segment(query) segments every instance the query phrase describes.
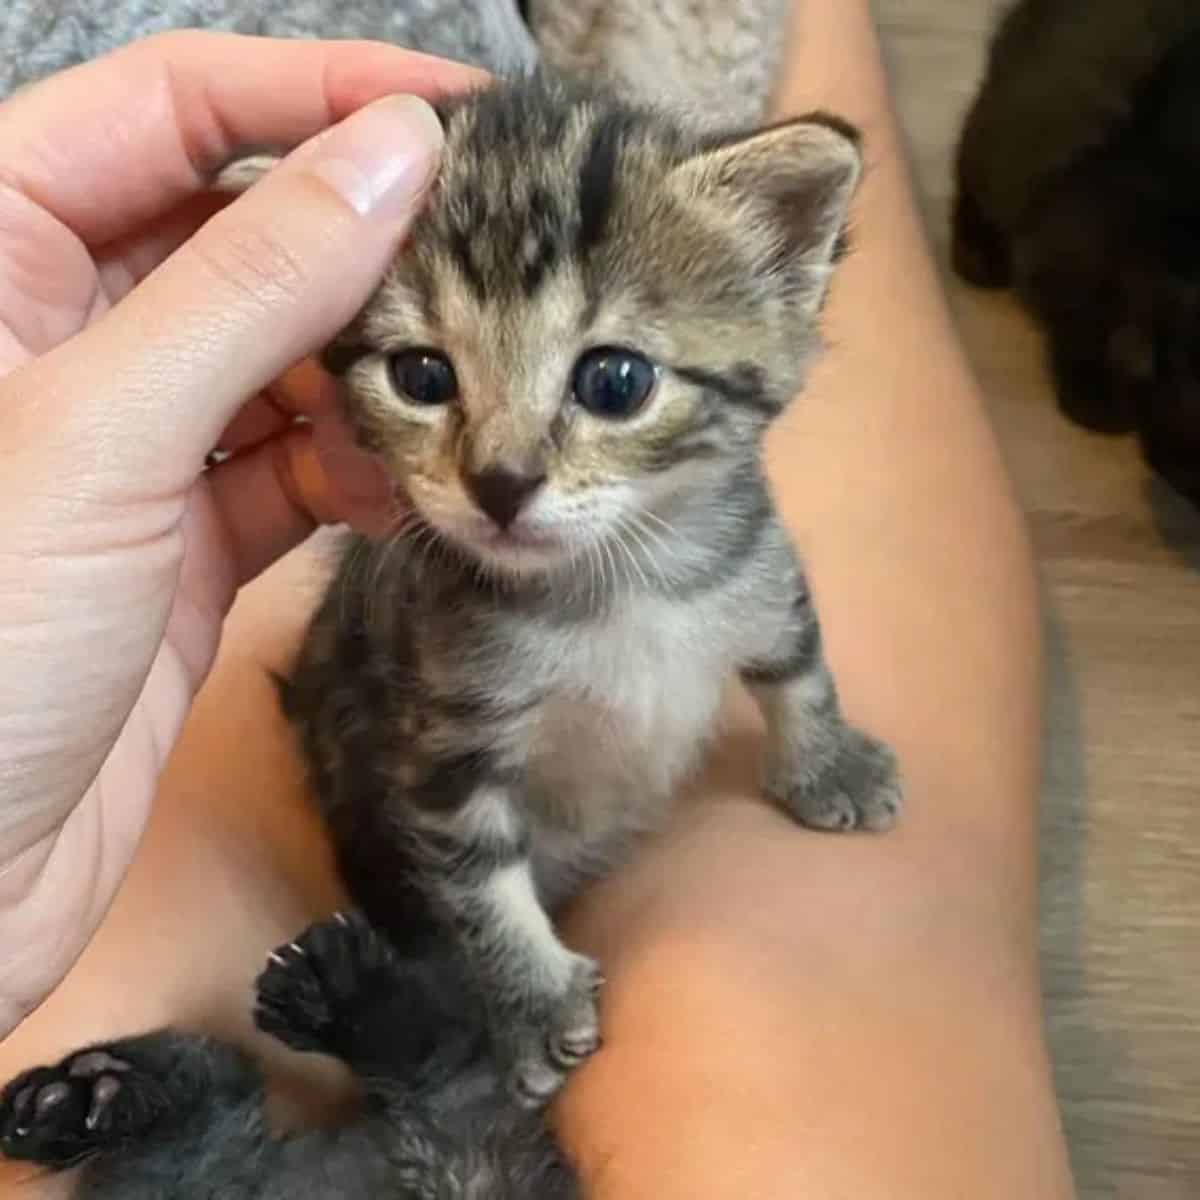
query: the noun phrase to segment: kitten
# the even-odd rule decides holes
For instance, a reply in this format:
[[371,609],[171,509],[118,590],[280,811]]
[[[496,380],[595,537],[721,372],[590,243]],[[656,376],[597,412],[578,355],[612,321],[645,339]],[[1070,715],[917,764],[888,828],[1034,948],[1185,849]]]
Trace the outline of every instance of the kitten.
[[1191,0],[1087,0],[1029,0],[1009,13],[993,43],[986,79],[966,121],[958,152],[953,257],[958,274],[979,286],[1012,286],[1045,328],[1061,409],[1075,422],[1098,431],[1138,431],[1148,462],[1184,494],[1200,503],[1200,183],[1200,7]]
[[[889,827],[900,796],[892,753],[843,721],[803,574],[773,508],[758,460],[762,434],[799,388],[819,343],[818,319],[861,167],[856,135],[834,118],[809,118],[754,132],[726,131],[622,99],[610,89],[542,74],[443,105],[448,147],[438,187],[379,292],[326,354],[357,432],[392,467],[403,514],[392,537],[375,544],[352,538],[284,690],[355,901],[413,965],[460,952],[483,1003],[493,1071],[522,1103],[538,1110],[598,1041],[595,966],[557,941],[548,914],[626,854],[633,836],[654,825],[705,744],[725,684],[738,673],[762,701],[770,728],[769,792],[801,823],[825,829]],[[136,1143],[107,1143],[97,1163],[117,1181],[134,1151],[192,1174],[154,1195],[203,1195],[197,1163],[236,1161],[252,1174],[248,1194],[271,1196],[282,1150],[317,1143],[264,1141],[255,1094],[222,1121],[203,1088],[222,1086],[230,1051],[167,1033],[151,1036],[149,1062],[130,1044],[103,1049],[141,1074],[132,1096],[161,1095],[165,1117]],[[500,1137],[486,1187],[439,1190],[475,1143],[437,1137],[411,1195],[542,1195],[519,1182],[552,1158],[545,1142],[530,1161]],[[181,1075],[172,1057],[179,1044],[207,1084],[183,1096],[150,1087]],[[388,1107],[369,1127],[370,1146],[409,1136]],[[492,1091],[489,1120],[539,1130]],[[357,1170],[367,1170],[361,1123],[341,1132]],[[364,1003],[400,985],[374,975],[355,985]],[[153,1152],[182,1114],[195,1116],[160,1161]],[[342,1051],[351,1061],[385,1052],[389,1033],[378,1044]],[[410,1065],[396,1063],[388,1087],[403,1091]],[[355,1028],[344,1012],[323,1045]],[[54,1164],[53,1144],[30,1154]],[[85,1107],[113,1085],[96,1082]]]
[[561,945],[548,917],[581,886],[622,860],[638,832],[654,827],[707,741],[726,685],[738,673],[759,698],[769,723],[768,791],[800,823],[819,829],[888,828],[900,799],[892,753],[843,721],[803,572],[774,510],[759,462],[762,435],[801,386],[818,342],[818,318],[861,167],[856,135],[830,117],[791,121],[754,133],[701,131],[600,90],[543,76],[443,107],[448,144],[438,188],[376,296],[326,353],[359,438],[391,468],[402,511],[393,537],[374,543],[352,538],[284,690],[351,893],[377,926],[402,939],[420,925],[454,931],[484,982],[495,1031],[519,1097],[540,1105],[598,1044],[595,964]]
[[76,1200],[319,1200],[576,1200],[578,1183],[538,1114],[527,1114],[508,1102],[499,1063],[488,1038],[479,995],[461,960],[448,951],[419,960],[403,960],[361,917],[338,916],[274,952],[257,982],[256,1024],[297,1051],[331,1054],[353,1068],[365,1091],[363,1116],[339,1128],[277,1136],[267,1127],[262,1077],[246,1056],[229,1045],[193,1035],[164,1031],[85,1048],[52,1067],[39,1067],[16,1078],[0,1096],[0,1148],[10,1157],[56,1168],[83,1165]]
[[891,752],[842,720],[803,573],[774,512],[759,463],[761,436],[802,384],[861,165],[855,133],[833,117],[811,117],[748,133],[703,131],[602,90],[540,74],[443,105],[447,147],[440,182],[378,293],[328,351],[351,422],[391,468],[404,505],[394,536],[375,544],[352,538],[283,693],[298,726],[350,890],[387,945],[367,925],[326,926],[276,961],[259,982],[259,1025],[296,1047],[338,1053],[366,1079],[371,1107],[363,1120],[336,1131],[275,1140],[263,1128],[258,1077],[230,1048],[168,1032],[87,1050],[13,1083],[0,1106],[6,1151],[55,1167],[94,1154],[83,1196],[195,1198],[227,1178],[248,1197],[389,1194],[432,1197],[572,1196],[573,1178],[545,1132],[540,1110],[571,1067],[597,1047],[596,967],[558,942],[547,913],[625,854],[635,834],[656,822],[709,735],[726,678],[738,671],[762,702],[770,728],[769,792],[801,823],[822,829],[887,828],[900,797]]

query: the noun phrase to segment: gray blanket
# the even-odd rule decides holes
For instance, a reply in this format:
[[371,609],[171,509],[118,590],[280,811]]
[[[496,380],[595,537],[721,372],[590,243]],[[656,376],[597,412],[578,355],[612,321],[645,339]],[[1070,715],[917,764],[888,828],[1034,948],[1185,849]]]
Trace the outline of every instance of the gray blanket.
[[279,37],[370,38],[396,43],[506,71],[534,61],[534,47],[512,0],[207,0],[4,0],[5,15],[0,18],[0,96],[23,83],[96,56],[135,39],[164,30],[191,27]]
[[[514,0],[0,0],[0,99],[20,85],[157,31],[191,27],[267,36],[377,39],[472,63],[504,75],[535,63],[539,52]],[[721,124],[746,124],[759,119],[782,51],[789,0],[529,0],[530,21],[544,57],[555,65],[579,72],[606,75],[644,97],[688,105]]]

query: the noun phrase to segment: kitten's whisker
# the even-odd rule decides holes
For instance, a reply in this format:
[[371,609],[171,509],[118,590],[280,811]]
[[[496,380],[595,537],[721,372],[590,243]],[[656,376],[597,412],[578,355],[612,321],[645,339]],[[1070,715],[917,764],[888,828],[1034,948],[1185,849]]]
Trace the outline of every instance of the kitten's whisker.
[[357,578],[357,566],[363,555],[370,553],[370,544],[364,539],[359,539],[354,545],[347,561],[346,567],[339,573],[340,589],[338,600],[339,623],[345,626],[347,617],[347,601],[351,591],[351,583]]
[[667,535],[676,537],[680,536],[676,527],[653,511],[648,509],[644,509],[639,512],[638,516],[645,520],[650,520],[656,523]]
[[426,528],[428,535],[425,542],[425,548],[427,560],[431,561],[436,568],[440,569],[452,566],[451,549],[445,537],[433,525],[427,524]]
[[663,586],[669,590],[672,584],[677,581],[680,572],[670,569],[679,563],[678,557],[671,546],[640,523],[635,515],[631,524],[630,532],[644,552],[645,561],[649,569],[655,573]]
[[432,560],[435,553],[443,558],[445,554],[445,548],[437,530],[431,524],[425,524],[423,528],[419,530],[413,544],[412,551],[419,565],[423,567]]
[[590,548],[594,558],[596,573],[596,596],[592,611],[598,612],[604,605],[608,589],[607,567],[603,549],[603,538],[593,536],[590,543]]
[[375,552],[374,568],[365,597],[364,624],[369,630],[374,628],[377,598],[379,590],[379,583],[384,574],[386,567],[405,538],[406,532],[405,522],[401,519],[394,529],[390,530],[384,541],[379,545]]
[[363,624],[368,629],[373,628],[374,596],[382,568],[381,563],[385,561],[392,536],[390,530],[380,542],[371,544],[368,553],[367,561],[364,568],[367,577],[363,592]]
[[373,566],[366,591],[366,609],[364,616],[366,623],[370,624],[372,607],[371,602],[383,572],[397,543],[404,537],[413,519],[409,512],[403,511],[398,513],[386,531],[384,537],[376,543],[363,542],[373,560]]
[[391,542],[389,546],[389,558],[398,549],[401,544],[407,544],[407,550],[408,560],[415,568],[419,568],[423,560],[423,544],[430,535],[430,527],[417,522],[412,522],[403,529]]
[[603,565],[599,548],[599,539],[589,531],[585,544],[587,552],[589,565],[589,612],[596,612],[603,599]]
[[[643,518],[648,514],[640,513],[634,513],[631,519],[638,530],[652,540],[656,547],[669,557],[678,558],[677,549],[668,541],[666,536],[646,524]],[[672,526],[662,523],[665,530],[672,536],[677,536]]]
[[616,544],[619,548],[632,569],[636,572],[644,590],[648,592],[652,591],[650,581],[640,561],[637,553],[627,542],[624,535],[629,533],[635,540],[639,548],[644,552],[645,546],[637,536],[636,529],[629,519],[628,514],[623,514],[618,521]]
[[586,544],[589,580],[588,611],[593,612],[597,611],[601,596],[599,574],[600,566],[598,549],[595,537],[590,537]]
[[653,547],[647,550],[647,557],[657,571],[664,584],[668,585],[680,576],[668,576],[667,567],[671,562],[686,572],[686,561],[676,546],[672,545],[665,537],[641,523],[640,514],[634,514],[633,520],[639,542],[643,533],[651,542]]
[[611,586],[606,581],[606,591],[609,585],[615,593],[620,584],[620,573],[608,538],[602,538],[599,542],[599,546],[603,554],[607,569],[611,570]]

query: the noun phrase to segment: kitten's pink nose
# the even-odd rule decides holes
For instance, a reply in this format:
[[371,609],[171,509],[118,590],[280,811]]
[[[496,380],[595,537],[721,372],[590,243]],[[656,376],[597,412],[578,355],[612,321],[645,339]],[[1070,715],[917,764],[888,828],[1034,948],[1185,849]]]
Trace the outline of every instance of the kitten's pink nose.
[[502,530],[507,529],[513,522],[526,502],[545,482],[546,474],[526,474],[515,472],[503,467],[492,467],[479,472],[466,473],[464,480],[465,485],[479,507]]

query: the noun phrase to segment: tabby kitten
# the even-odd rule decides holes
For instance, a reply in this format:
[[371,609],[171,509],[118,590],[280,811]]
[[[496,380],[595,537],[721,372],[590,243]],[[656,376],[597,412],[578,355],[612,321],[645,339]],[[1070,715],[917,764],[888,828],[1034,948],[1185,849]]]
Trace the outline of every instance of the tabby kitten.
[[997,33],[983,85],[967,119],[958,152],[958,192],[954,216],[954,265],[963,278],[980,286],[1013,286],[1044,327],[1060,405],[1069,418],[1089,428],[1117,433],[1137,429],[1147,461],[1180,491],[1200,503],[1200,186],[1200,6],[1191,0],[1026,0],[1011,11]]
[[596,966],[559,943],[547,913],[625,854],[635,833],[654,824],[705,742],[728,677],[737,672],[759,697],[770,725],[769,791],[800,823],[822,829],[887,828],[900,797],[892,753],[842,720],[802,571],[774,512],[758,460],[762,434],[799,388],[818,343],[817,323],[861,166],[856,135],[839,121],[818,115],[750,133],[705,131],[593,88],[541,74],[444,105],[447,146],[439,184],[377,295],[328,351],[351,422],[393,471],[400,508],[394,535],[376,543],[352,538],[283,693],[301,735],[351,893],[372,923],[327,924],[280,953],[259,982],[259,1025],[296,1048],[339,1054],[367,1083],[368,1112],[344,1129],[275,1140],[264,1130],[258,1077],[230,1048],[168,1032],[90,1049],[16,1080],[0,1102],[5,1151],[54,1167],[88,1158],[84,1197],[394,1196],[435,1200],[572,1197],[576,1183],[545,1130],[540,1109],[573,1065],[597,1047]]
[[284,691],[355,902],[396,939],[410,945],[416,928],[453,930],[480,975],[517,1096],[539,1106],[598,1044],[596,965],[561,944],[547,914],[625,855],[635,834],[655,825],[710,735],[725,684],[738,672],[759,698],[771,728],[767,789],[798,822],[819,829],[886,828],[900,799],[892,753],[843,721],[802,569],[775,514],[759,462],[763,433],[800,387],[819,340],[817,322],[861,167],[856,135],[832,117],[789,121],[755,133],[704,131],[592,87],[541,75],[444,107],[448,147],[438,188],[376,296],[325,355],[360,439],[391,468],[400,512],[391,538],[350,542]]

